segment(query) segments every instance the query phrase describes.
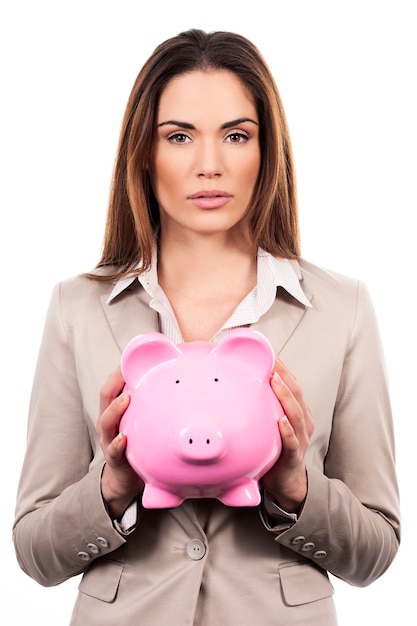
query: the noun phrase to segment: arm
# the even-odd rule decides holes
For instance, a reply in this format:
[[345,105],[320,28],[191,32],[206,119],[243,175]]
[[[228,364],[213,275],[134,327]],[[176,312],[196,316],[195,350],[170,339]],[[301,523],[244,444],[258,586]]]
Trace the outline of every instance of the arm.
[[[69,331],[61,310],[61,287],[54,290],[48,312],[34,379],[29,415],[27,449],[19,486],[13,536],[18,562],[25,572],[43,585],[54,585],[84,570],[93,559],[123,547],[125,540],[114,525],[106,509],[100,488],[104,462],[93,423],[89,420],[80,388],[73,333]],[[93,381],[102,378],[101,372],[91,372],[88,382],[91,388],[94,410],[98,412],[99,387]],[[83,358],[89,353],[84,344]]]
[[[393,427],[383,355],[373,308],[366,290],[359,284],[354,319],[343,354],[341,372],[336,389],[331,431],[327,453],[323,458],[323,465],[317,462],[318,452],[313,448],[315,439],[297,466],[300,473],[294,471],[293,494],[298,494],[292,503],[286,499],[286,490],[281,504],[281,473],[277,472],[266,486],[282,508],[289,506],[298,513],[298,521],[276,526],[276,541],[353,585],[362,586],[369,584],[382,575],[394,558],[399,544],[399,499],[395,472]],[[283,385],[293,391],[294,399],[293,404],[300,406],[297,388],[288,376],[276,392],[285,400]],[[301,501],[303,490],[297,490],[297,477],[303,476],[304,468],[308,486],[304,492],[305,500]],[[297,412],[287,414],[293,431],[297,433]],[[297,438],[299,447],[303,445],[302,438]],[[288,475],[288,464],[283,475]],[[301,507],[296,509],[297,500]]]

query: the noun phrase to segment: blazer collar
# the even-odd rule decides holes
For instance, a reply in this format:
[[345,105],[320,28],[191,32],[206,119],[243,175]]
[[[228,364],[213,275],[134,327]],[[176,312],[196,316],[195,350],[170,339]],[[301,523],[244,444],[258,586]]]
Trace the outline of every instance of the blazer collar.
[[137,280],[135,280],[116,297],[109,302],[109,293],[103,294],[100,299],[103,310],[107,318],[110,327],[115,339],[118,344],[121,351],[134,336],[151,331],[159,331],[158,313],[149,306],[150,297]]
[[[151,297],[140,284],[138,280],[134,280],[115,297],[110,298],[108,293],[101,295],[101,303],[113,334],[121,351],[134,336],[149,331],[159,331],[158,313],[148,305]],[[306,312],[307,308],[293,297],[285,289],[278,287],[276,298],[271,307],[258,321],[250,326],[264,334],[269,340],[276,355],[280,353]],[[291,264],[301,283],[303,279],[301,267],[297,261],[291,260]],[[311,303],[313,296],[304,290],[305,295]]]
[[[290,294],[282,287],[278,287],[276,297],[271,307],[258,321],[251,325],[252,328],[257,330],[266,336],[272,345],[275,355],[278,356],[302,319],[307,312],[308,308],[301,303]],[[290,263],[298,279],[306,297],[311,304],[313,300],[313,295],[306,290],[303,284],[303,275],[301,266],[297,260],[289,260]]]
[[[266,336],[272,345],[275,355],[278,356],[302,319],[308,309],[296,300],[282,288],[278,288],[276,298],[269,310],[261,317],[259,321],[251,325],[251,328],[257,330]],[[312,301],[312,295],[306,294],[310,301]]]

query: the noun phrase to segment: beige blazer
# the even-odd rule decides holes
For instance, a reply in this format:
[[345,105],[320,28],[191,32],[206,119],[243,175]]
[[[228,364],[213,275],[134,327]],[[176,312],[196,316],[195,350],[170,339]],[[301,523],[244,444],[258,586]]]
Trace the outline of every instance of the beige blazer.
[[327,571],[353,585],[366,586],[382,574],[391,563],[399,544],[399,505],[394,463],[393,429],[381,346],[374,314],[367,291],[360,282],[323,270],[304,261],[292,263],[313,308],[306,308],[280,288],[273,306],[254,327],[266,335],[277,353],[296,376],[311,407],[316,427],[307,455],[308,497],[297,521],[267,516],[263,502],[260,507],[229,508],[214,500],[189,500],[177,508],[165,510],[140,510],[136,530],[125,536],[108,516],[99,492],[103,458],[94,428],[99,410],[99,391],[108,375],[118,366],[122,349],[135,334],[158,329],[157,315],[149,306],[148,296],[136,281],[110,304],[105,303],[114,285],[77,277],[61,283],[53,291],[33,385],[28,434],[28,446],[19,487],[14,535],[17,558],[24,571],[43,585],[55,585],[84,571],[71,622],[72,626],[162,626],[224,626],[333,625],[337,623]]

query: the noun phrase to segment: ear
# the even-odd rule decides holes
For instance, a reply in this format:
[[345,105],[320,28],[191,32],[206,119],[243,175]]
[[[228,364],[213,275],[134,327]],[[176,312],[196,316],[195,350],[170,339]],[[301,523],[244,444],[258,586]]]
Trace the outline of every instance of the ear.
[[269,379],[275,362],[275,357],[272,346],[263,334],[258,331],[247,328],[239,328],[231,331],[224,336],[216,345],[212,351],[213,356],[230,359],[233,358],[238,358],[240,364],[245,364],[249,367],[251,372],[257,373],[262,380]]
[[123,376],[127,384],[131,387],[137,386],[144,376],[154,367],[162,363],[176,360],[182,353],[174,343],[161,333],[155,332],[149,332],[134,337],[127,345],[122,353],[121,362],[121,368]]

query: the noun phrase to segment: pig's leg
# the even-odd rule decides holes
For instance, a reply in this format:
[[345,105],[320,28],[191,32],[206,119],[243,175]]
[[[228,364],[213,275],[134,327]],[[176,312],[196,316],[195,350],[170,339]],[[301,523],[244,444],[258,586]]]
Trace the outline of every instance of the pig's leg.
[[179,506],[183,502],[183,498],[179,496],[154,485],[146,484],[144,490],[142,499],[142,503],[145,508],[170,508]]
[[248,479],[247,481],[231,488],[224,492],[219,498],[219,500],[228,506],[257,506],[260,502],[260,494],[257,481]]

